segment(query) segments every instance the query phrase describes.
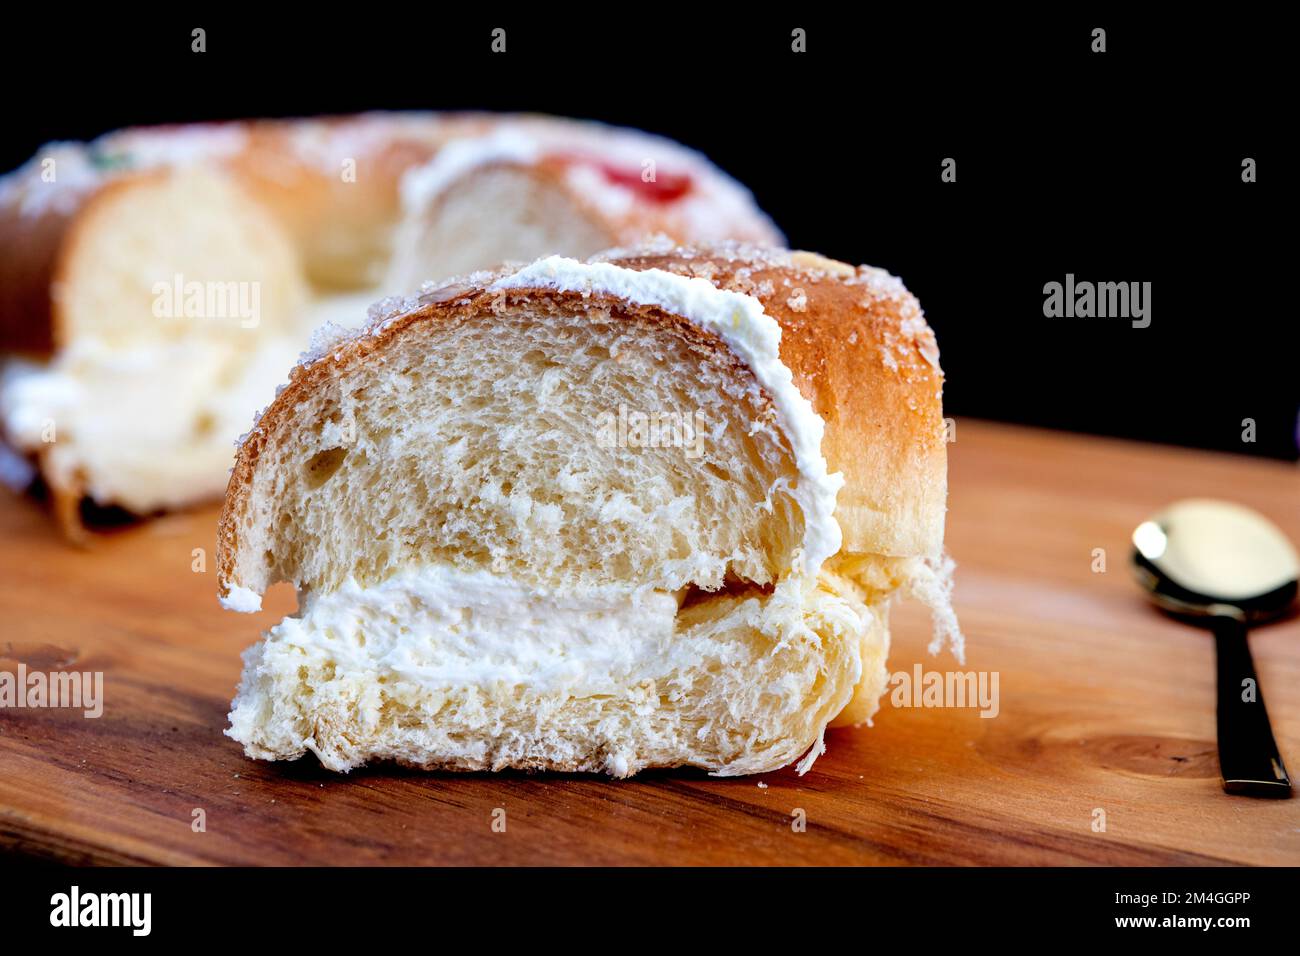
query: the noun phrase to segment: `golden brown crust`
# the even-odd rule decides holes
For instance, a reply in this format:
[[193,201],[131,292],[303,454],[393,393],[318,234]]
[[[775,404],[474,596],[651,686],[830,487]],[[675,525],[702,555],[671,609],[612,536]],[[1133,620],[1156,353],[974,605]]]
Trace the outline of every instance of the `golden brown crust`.
[[[832,471],[843,471],[847,483],[839,495],[836,516],[844,532],[844,553],[932,558],[941,553],[946,492],[946,448],[941,407],[942,378],[934,339],[914,300],[897,281],[876,270],[856,269],[818,256],[730,246],[617,256],[609,261],[634,270],[658,269],[709,280],[718,287],[755,296],[782,328],[781,358],[792,370],[796,385],[828,425],[822,448]],[[385,349],[406,334],[423,334],[440,322],[489,309],[500,294],[486,291],[500,273],[455,281],[423,298],[415,309],[376,321],[369,329],[336,345],[320,358],[292,371],[290,381],[243,443],[229,483],[218,531],[218,578],[224,594],[235,584],[261,591],[272,583],[270,567],[261,551],[241,546],[240,525],[251,495],[255,470],[267,443],[292,431],[296,407],[325,383]],[[665,325],[728,350],[721,340],[685,319],[653,306],[635,305],[610,297],[539,289],[505,294],[511,296],[539,295],[581,311],[599,305]]]
[[48,356],[55,348],[52,290],[59,257],[70,229],[83,205],[81,201],[61,207],[52,206],[38,214],[24,213],[17,201],[0,203],[0,350],[38,356]]

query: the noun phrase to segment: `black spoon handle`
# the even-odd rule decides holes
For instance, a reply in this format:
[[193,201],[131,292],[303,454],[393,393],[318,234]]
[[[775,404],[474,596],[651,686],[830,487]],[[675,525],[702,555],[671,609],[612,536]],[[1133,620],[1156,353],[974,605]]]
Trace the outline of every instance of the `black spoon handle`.
[[1218,752],[1224,789],[1229,793],[1255,796],[1286,797],[1291,796],[1291,785],[1273,735],[1247,640],[1248,629],[1243,621],[1224,616],[1211,620],[1216,643],[1218,700],[1217,709]]

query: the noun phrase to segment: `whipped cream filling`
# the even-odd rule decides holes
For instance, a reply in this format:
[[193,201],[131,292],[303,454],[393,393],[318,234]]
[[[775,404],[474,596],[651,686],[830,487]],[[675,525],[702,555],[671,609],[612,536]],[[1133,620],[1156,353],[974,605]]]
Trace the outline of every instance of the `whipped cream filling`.
[[[622,583],[568,592],[529,588],[485,571],[430,564],[406,570],[378,584],[363,586],[352,579],[334,591],[305,594],[298,614],[282,621],[244,654],[244,668],[225,734],[244,744],[250,756],[272,759],[314,751],[330,769],[345,771],[380,753],[340,755],[336,726],[321,725],[321,716],[343,707],[360,737],[386,724],[428,721],[449,705],[448,727],[470,727],[485,740],[502,735],[501,707],[534,709],[538,728],[545,727],[566,700],[612,701],[653,724],[655,710],[677,708],[690,697],[715,694],[711,709],[741,706],[731,695],[730,671],[755,668],[753,695],[791,716],[807,707],[810,685],[823,703],[840,703],[863,676],[862,636],[872,632],[873,610],[829,587],[805,592],[790,578],[765,598],[727,599],[709,615],[692,612],[683,624],[678,595]],[[788,672],[767,665],[788,640],[815,638],[838,645],[824,663],[834,669],[833,688],[821,686],[826,673],[812,660]],[[625,777],[638,758],[634,748],[607,754],[607,771]],[[822,751],[823,719],[799,768],[803,774]],[[730,764],[714,772],[725,775],[750,771]],[[758,633],[775,645],[752,639]]]
[[266,405],[300,354],[309,329],[324,321],[343,328],[363,324],[372,292],[321,297],[305,307],[299,335],[259,335],[253,340],[205,340],[134,342],[127,348],[111,346],[89,336],[81,336],[46,363],[11,358],[0,370],[0,426],[7,441],[23,453],[43,452],[56,481],[72,487],[84,480],[89,496],[101,504],[117,504],[139,514],[181,506],[223,493],[234,456],[233,445],[255,411]]
[[680,315],[719,336],[737,357],[744,361],[775,404],[779,426],[790,444],[800,476],[795,487],[787,489],[799,505],[805,520],[803,548],[794,556],[794,571],[814,578],[825,561],[841,549],[842,531],[834,516],[837,495],[845,480],[840,473],[831,473],[821,448],[826,424],[794,384],[792,371],[780,358],[781,327],[756,298],[716,287],[706,279],[682,276],[658,269],[638,271],[603,262],[587,263],[552,255],[490,285],[492,291],[539,288],[593,295],[611,295],[634,304],[655,306]]
[[45,364],[12,359],[0,377],[0,417],[6,440],[21,451],[42,454],[56,484],[77,488],[84,482],[87,494],[100,504],[116,504],[139,514],[185,505],[223,492],[234,457],[232,442],[246,424],[250,411],[267,401],[301,346],[291,338],[262,338],[253,350],[239,342],[200,341],[136,343],[129,349],[115,348],[83,336]]
[[363,586],[352,579],[331,592],[306,593],[298,614],[285,619],[267,633],[267,644],[303,655],[305,662],[331,662],[340,674],[380,674],[393,681],[409,680],[425,686],[527,687],[531,693],[567,692],[579,696],[618,692],[632,679],[651,670],[664,675],[686,650],[673,644],[674,624],[679,605],[675,594],[616,585],[563,594],[534,590],[489,573],[436,565],[407,570],[375,585]]
[[[377,584],[362,585],[353,578],[329,592],[304,592],[299,610],[266,632],[259,655],[300,655],[302,664],[330,666],[342,680],[379,676],[391,681],[409,680],[423,687],[472,685],[492,689],[526,688],[531,693],[561,693],[577,696],[622,693],[641,680],[664,681],[663,693],[677,693],[675,676],[721,661],[738,667],[751,649],[734,638],[737,628],[810,627],[806,611],[815,607],[818,620],[836,634],[859,635],[870,610],[825,590],[806,594],[790,579],[765,598],[737,601],[716,617],[695,619],[690,640],[682,640],[677,620],[683,594],[623,583],[563,591],[531,587],[486,571],[439,564],[409,568]],[[229,595],[237,602],[246,591],[237,587]]]

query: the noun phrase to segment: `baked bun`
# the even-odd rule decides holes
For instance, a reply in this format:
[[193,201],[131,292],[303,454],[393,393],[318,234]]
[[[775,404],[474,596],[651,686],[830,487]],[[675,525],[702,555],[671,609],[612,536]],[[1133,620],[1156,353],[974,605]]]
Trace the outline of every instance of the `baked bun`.
[[554,255],[525,266],[472,275],[377,305],[361,331],[326,330],[242,444],[220,521],[218,570],[223,604],[249,612],[272,583],[287,581],[298,587],[301,607],[248,652],[228,731],[253,758],[294,759],[311,750],[326,767],[343,772],[373,760],[467,770],[515,767],[629,775],[647,767],[690,765],[727,775],[767,771],[820,752],[826,726],[868,720],[886,683],[887,604],[900,589],[924,598],[961,654],[942,551],[946,456],[937,347],[915,301],[892,276],[804,254],[716,244],[697,248],[650,247],[579,261]]
[[81,498],[144,515],[219,496],[231,463],[231,442],[323,319],[350,320],[383,295],[413,293],[424,280],[556,252],[582,256],[657,232],[682,240],[729,238],[780,243],[780,235],[744,190],[700,156],[664,139],[593,124],[531,116],[373,114],[333,119],[252,122],[124,130],[88,144],[53,144],[0,182],[0,350],[25,357],[7,364],[0,385],[0,422],[10,445],[37,457],[69,531],[76,532]]

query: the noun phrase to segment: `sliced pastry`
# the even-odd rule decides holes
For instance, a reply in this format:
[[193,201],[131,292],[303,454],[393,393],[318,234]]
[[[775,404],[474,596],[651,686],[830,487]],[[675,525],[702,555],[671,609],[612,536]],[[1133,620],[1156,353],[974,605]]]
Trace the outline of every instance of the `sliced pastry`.
[[961,650],[943,548],[946,452],[937,346],[916,302],[896,278],[813,255],[726,244],[695,247],[647,246],[581,261],[552,255],[526,266],[479,273],[376,306],[362,330],[327,329],[241,445],[219,527],[221,601],[232,610],[257,611],[266,588],[282,580],[297,587],[300,607],[249,649],[228,732],[252,758],[286,760],[312,753],[328,768],[345,772],[374,760],[459,770],[518,768],[631,774],[648,767],[696,766],[723,775],[754,773],[816,759],[827,727],[868,721],[885,686],[889,604],[901,592],[918,597],[933,609],[937,638]]

